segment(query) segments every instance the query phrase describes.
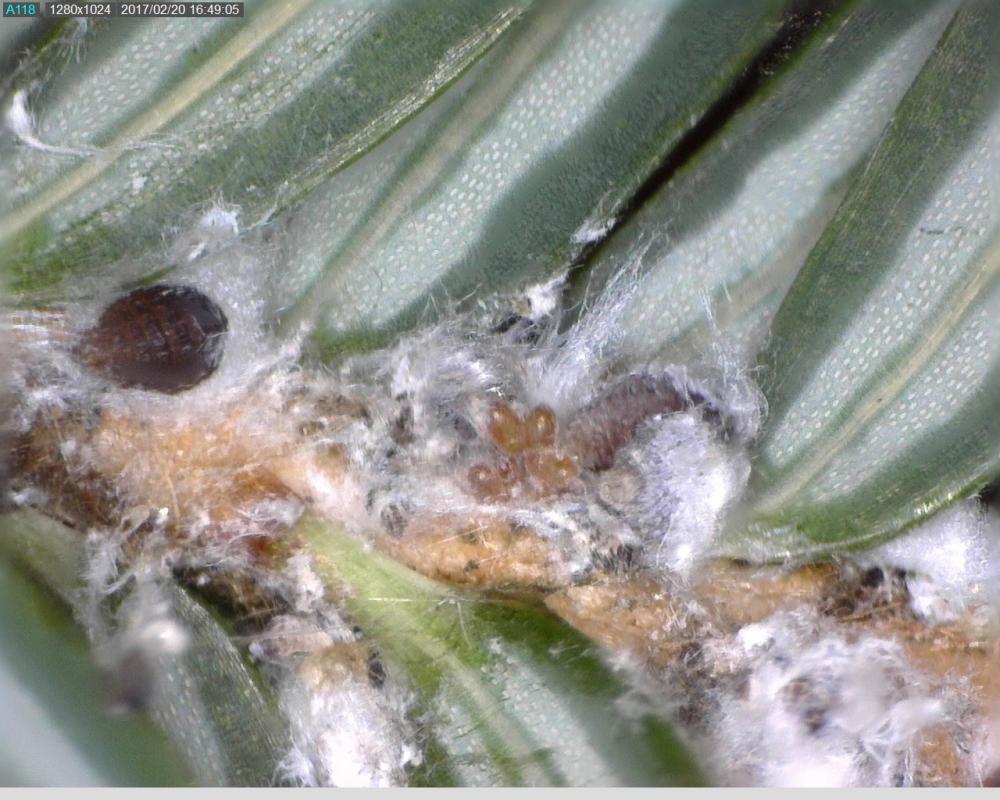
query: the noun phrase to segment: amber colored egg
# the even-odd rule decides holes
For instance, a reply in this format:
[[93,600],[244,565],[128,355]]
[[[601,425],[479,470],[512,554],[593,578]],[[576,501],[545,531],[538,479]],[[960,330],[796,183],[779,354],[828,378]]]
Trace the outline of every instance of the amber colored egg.
[[512,483],[508,477],[499,474],[497,470],[484,464],[476,464],[469,470],[468,477],[469,483],[475,496],[482,501],[492,502],[509,498]]
[[77,352],[82,362],[99,374],[125,388],[139,388],[173,395],[193,387],[214,373],[221,361],[228,322],[221,308],[201,291],[183,285],[156,285],[135,290],[112,302],[104,311],[95,326],[86,332]]
[[488,433],[495,445],[503,451],[510,454],[520,453],[528,447],[528,433],[523,419],[508,405],[504,403],[495,403],[490,409],[487,424]]
[[550,451],[536,451],[528,454],[525,459],[527,471],[542,491],[547,494],[558,493],[566,490],[579,474],[579,467],[573,458],[559,455]]
[[524,426],[526,431],[530,447],[550,447],[554,444],[556,429],[556,416],[554,411],[547,406],[541,405],[535,407],[525,418]]

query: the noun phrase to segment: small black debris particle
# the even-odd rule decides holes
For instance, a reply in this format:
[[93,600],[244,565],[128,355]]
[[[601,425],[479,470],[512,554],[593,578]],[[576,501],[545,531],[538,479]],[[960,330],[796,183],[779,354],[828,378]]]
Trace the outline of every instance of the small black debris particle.
[[397,445],[404,446],[411,445],[415,440],[414,429],[414,415],[412,405],[407,401],[402,406],[399,413],[393,421],[390,430],[390,437]]
[[862,586],[873,588],[880,586],[884,580],[884,574],[881,568],[877,567],[872,567],[866,571],[862,577],[861,582]]
[[400,506],[395,504],[389,504],[381,511],[380,518],[382,524],[387,533],[397,539],[401,538],[406,528],[406,514]]
[[370,684],[376,688],[381,688],[385,683],[387,676],[385,667],[377,651],[373,650],[369,653],[367,661],[367,673]]

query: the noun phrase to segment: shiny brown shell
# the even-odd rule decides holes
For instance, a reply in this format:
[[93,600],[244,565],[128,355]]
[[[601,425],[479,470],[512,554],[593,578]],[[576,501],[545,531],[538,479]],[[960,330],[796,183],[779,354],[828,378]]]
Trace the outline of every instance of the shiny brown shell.
[[112,302],[104,311],[95,326],[84,334],[77,352],[83,364],[107,379],[125,388],[139,388],[173,395],[193,387],[214,373],[222,359],[228,322],[220,307],[202,292],[189,286],[160,284],[135,290]]

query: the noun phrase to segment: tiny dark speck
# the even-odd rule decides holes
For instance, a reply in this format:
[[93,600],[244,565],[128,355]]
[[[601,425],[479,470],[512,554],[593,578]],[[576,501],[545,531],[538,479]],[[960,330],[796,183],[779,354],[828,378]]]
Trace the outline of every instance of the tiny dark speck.
[[872,567],[865,572],[861,580],[862,586],[873,588],[882,584],[884,580],[884,574],[881,568],[877,567]]

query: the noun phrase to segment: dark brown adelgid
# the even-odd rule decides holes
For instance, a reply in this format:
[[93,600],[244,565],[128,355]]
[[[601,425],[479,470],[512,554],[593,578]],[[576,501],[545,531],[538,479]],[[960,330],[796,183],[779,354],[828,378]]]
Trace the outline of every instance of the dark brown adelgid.
[[566,444],[577,457],[584,468],[600,471],[613,467],[617,451],[632,439],[641,423],[656,415],[677,412],[687,407],[689,403],[684,394],[668,378],[634,373],[621,379],[604,394],[579,411],[569,424],[566,433]]
[[670,376],[656,376],[640,373],[628,375],[621,379],[602,395],[580,410],[567,426],[562,443],[565,449],[576,458],[582,468],[597,471],[609,470],[614,464],[617,451],[632,440],[641,424],[654,416],[673,413],[695,407],[700,407],[704,418],[721,425],[720,414],[713,404],[698,391],[676,384]]
[[181,392],[198,384],[214,372],[221,361],[228,322],[219,306],[199,290],[186,286],[161,284],[135,290],[112,302],[103,312],[96,325],[84,334],[78,353],[83,363],[99,374],[125,388],[139,388],[170,394]]

